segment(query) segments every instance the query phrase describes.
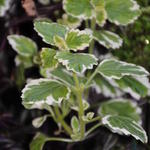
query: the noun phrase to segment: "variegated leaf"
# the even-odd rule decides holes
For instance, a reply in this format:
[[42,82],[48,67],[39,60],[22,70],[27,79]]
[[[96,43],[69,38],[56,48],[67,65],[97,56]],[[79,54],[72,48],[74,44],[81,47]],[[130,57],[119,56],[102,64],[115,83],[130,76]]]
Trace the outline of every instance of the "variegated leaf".
[[126,25],[130,23],[132,23],[137,19],[140,14],[139,6],[135,0],[106,0],[105,5],[105,7],[109,21],[110,21],[116,24],[117,25]]
[[87,47],[88,47],[90,42],[92,38],[91,35],[88,30],[86,30],[88,31],[84,30],[81,31],[77,29],[75,30],[73,29],[69,31],[66,36],[66,43],[69,49],[75,51],[79,50],[83,50]]
[[78,18],[83,19],[91,18],[92,16],[92,6],[90,2],[90,0],[63,0],[63,2],[64,10],[70,15]]
[[15,35],[12,35],[8,36],[8,39],[9,43],[16,52],[20,55],[26,57],[30,57],[36,54],[37,50],[37,46],[34,41],[29,38],[25,37],[26,36]]
[[119,79],[126,75],[141,76],[141,77],[144,76],[150,75],[149,74],[143,67],[139,66],[133,64],[120,61],[113,59],[106,59],[100,63],[97,69],[98,72],[104,76],[108,77],[109,78]]
[[40,54],[42,65],[42,67],[45,68],[51,69],[52,68],[56,68],[58,63],[56,59],[54,59],[54,57],[56,54],[56,50],[49,48],[42,48],[42,52],[41,50]]
[[93,32],[93,38],[100,43],[100,44],[109,49],[109,48],[116,49],[120,47],[121,47],[121,46],[123,42],[121,38],[116,34],[112,32],[104,30],[99,30],[101,31],[97,31]]
[[44,21],[35,21],[34,26],[34,28],[37,32],[42,38],[44,42],[49,43],[47,44],[55,45],[54,40],[54,36],[56,36],[56,35],[60,37],[65,38],[65,36],[68,30],[67,27],[64,26],[60,24],[55,23],[51,23]]
[[102,123],[112,131],[112,132],[126,135],[130,135],[134,137],[135,139],[139,140],[144,143],[147,143],[147,137],[146,133],[142,127],[132,119],[127,117],[112,115],[107,115],[109,116],[105,116],[102,120]]
[[140,113],[141,115],[141,108],[137,106],[137,104],[136,103],[131,101],[132,100],[124,99],[113,99],[107,102],[102,103],[99,108],[98,113],[103,116],[110,115],[124,116],[132,119],[133,120],[134,120],[139,123],[141,122]]
[[97,60],[94,55],[82,53],[78,53],[62,52],[58,52],[55,57],[56,59],[65,66],[66,66],[67,70],[70,70],[76,73],[82,73],[87,69],[92,69],[94,65],[97,65]]
[[44,109],[44,105],[52,105],[54,103],[60,103],[63,99],[67,99],[69,98],[70,90],[65,86],[61,83],[55,80],[47,79],[39,79],[35,80],[31,80],[25,87],[22,91],[22,96],[21,96],[23,100],[23,104],[26,108],[30,109],[35,108]]
[[63,13],[62,19],[58,19],[57,21],[58,23],[69,27],[70,29],[79,27],[81,24],[81,19],[76,18],[70,15],[64,14]]
[[11,5],[11,0],[0,0],[0,17],[3,17],[9,9]]
[[148,96],[147,95],[150,88],[150,86],[149,81],[147,77],[141,77],[137,78],[130,76],[125,76],[119,80],[116,80],[116,84],[117,83],[119,88],[120,88],[125,92],[130,93],[132,97],[137,98],[135,99],[140,99],[142,97]]

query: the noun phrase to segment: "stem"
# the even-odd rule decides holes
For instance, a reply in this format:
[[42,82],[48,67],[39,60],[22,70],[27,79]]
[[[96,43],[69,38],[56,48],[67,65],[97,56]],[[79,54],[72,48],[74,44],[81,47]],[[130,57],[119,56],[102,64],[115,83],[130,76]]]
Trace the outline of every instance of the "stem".
[[89,24],[88,20],[85,20],[85,27],[88,28],[89,28]]
[[[96,19],[94,17],[91,21],[91,28],[93,32],[95,31],[96,23]],[[92,40],[89,48],[89,53],[92,54],[93,54],[94,44],[95,46],[95,42],[96,41]]]
[[81,139],[83,139],[85,134],[85,123],[82,118],[84,115],[84,108],[82,98],[83,90],[84,89],[80,86],[78,78],[75,72],[73,75],[76,86],[76,95],[78,102],[79,106],[78,117],[79,115],[80,127]]
[[93,79],[96,75],[97,73],[97,68],[88,79],[86,83],[85,82],[85,87],[89,87],[88,86]]
[[57,118],[58,121],[63,127],[67,132],[70,136],[72,134],[72,130],[71,129],[64,120],[59,110],[58,106],[55,106],[54,108]]
[[100,118],[102,117],[98,116],[94,118],[87,122],[87,123],[91,123],[96,121],[100,121],[102,119]]
[[70,143],[74,142],[74,141],[70,139],[60,138],[50,137],[52,138],[48,138],[47,141],[55,141],[66,142]]
[[90,129],[86,132],[86,136],[87,136],[97,128],[103,124],[101,123],[99,123],[94,126],[90,128],[92,129]]

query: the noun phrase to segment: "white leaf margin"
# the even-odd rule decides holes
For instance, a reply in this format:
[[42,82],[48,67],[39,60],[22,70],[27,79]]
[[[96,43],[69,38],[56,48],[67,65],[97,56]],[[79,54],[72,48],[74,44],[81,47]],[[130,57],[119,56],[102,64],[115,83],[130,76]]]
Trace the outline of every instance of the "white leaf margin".
[[[23,105],[24,104],[28,105],[26,104],[33,105],[29,108],[32,109],[36,108],[41,109],[43,109],[45,104],[51,105],[55,105],[56,104],[60,105],[61,101],[64,99],[69,99],[71,91],[70,88],[67,87],[68,91],[68,92],[66,96],[67,97],[60,97],[57,102],[50,93],[49,97],[48,95],[46,99],[47,100],[40,100],[36,102],[28,101],[30,102],[24,102],[23,100]],[[52,79],[47,79],[42,78],[38,79],[30,80],[29,83],[27,83],[25,87],[22,91],[22,93],[21,98],[24,99],[25,97],[24,93],[32,88],[29,87],[31,86],[40,85],[41,82],[49,82],[51,81],[56,82],[62,85],[63,85],[62,83],[56,80]],[[66,87],[65,84],[64,86]]]
[[[89,43],[84,43],[80,46],[77,46],[77,49],[70,49],[76,52],[77,50],[78,52],[78,48],[80,50],[84,50],[85,48],[89,46],[89,45],[92,40],[92,31],[91,30],[86,28],[85,30],[73,29],[70,30],[70,31],[66,33],[65,40],[67,39],[68,33],[73,32],[78,33],[77,36],[84,35],[89,35],[90,40]],[[68,45],[67,44],[67,46],[68,46]]]
[[[110,119],[108,118],[112,116],[110,115],[108,115],[103,118],[102,119],[102,124],[108,126],[111,130],[113,133],[117,133],[121,135],[125,135],[124,134],[128,136],[131,135],[136,139],[141,141],[141,139],[137,136],[131,133],[127,130],[123,128],[115,127],[111,125],[108,119]],[[143,130],[144,136],[146,140],[145,141],[146,144],[148,140],[146,132]],[[139,126],[140,129],[141,127],[134,121],[132,121],[133,123]],[[140,131],[141,133],[141,130]]]
[[93,66],[98,64],[97,60],[98,62],[98,60],[95,56],[91,54],[79,53],[74,53],[76,54],[87,55],[93,58],[93,60],[94,58],[96,62],[95,62],[91,64],[87,67],[83,64],[82,63],[82,68],[81,72],[78,72],[72,68],[71,68],[67,65],[71,63],[67,60],[65,60],[58,58],[56,58],[58,53],[55,55],[55,59],[56,59],[65,66],[66,66],[67,70],[72,71],[78,74],[82,74],[88,69],[93,69]]
[[[25,38],[28,42],[32,43],[37,50],[38,48],[35,42],[29,38],[25,36],[21,35],[13,34],[14,35],[9,35],[7,38],[9,42],[9,43],[15,51],[19,54],[21,54],[17,47],[17,45],[13,39],[10,38],[14,37],[18,39],[21,38]],[[23,53],[22,54],[22,55],[27,57],[30,55]]]
[[98,73],[99,73],[104,77],[110,79],[121,79],[123,76],[128,75],[136,76],[139,77],[137,76],[144,77],[149,75],[149,73],[144,67],[140,66],[134,64],[121,61],[118,60],[113,58],[109,58],[111,59],[106,59],[101,62],[98,66],[99,67],[105,63],[105,62],[110,61],[114,61],[120,63],[124,66],[126,65],[130,65],[134,67],[139,67],[141,70],[142,71],[146,74],[144,75],[137,75],[130,73],[121,73],[121,77],[113,76],[115,75],[107,76],[102,73],[103,72],[98,71]]

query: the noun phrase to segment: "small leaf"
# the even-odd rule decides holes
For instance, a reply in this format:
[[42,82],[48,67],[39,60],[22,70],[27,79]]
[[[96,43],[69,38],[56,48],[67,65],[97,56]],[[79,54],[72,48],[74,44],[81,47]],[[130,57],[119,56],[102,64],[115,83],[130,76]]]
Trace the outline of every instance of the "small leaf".
[[100,74],[109,78],[119,79],[126,75],[141,76],[146,76],[150,74],[143,68],[144,67],[134,65],[134,64],[124,62],[113,59],[106,59],[100,63],[97,69]]
[[146,133],[142,127],[137,123],[131,119],[126,117],[120,116],[115,116],[117,115],[111,116],[109,115],[107,116],[102,119],[102,123],[107,127],[110,128],[110,129],[112,132],[121,134],[130,135],[134,137],[135,139],[139,140],[144,143],[147,143],[147,137]]
[[132,100],[122,99],[113,99],[107,102],[105,102],[101,104],[99,109],[98,111],[100,115],[104,116],[109,115],[113,115],[122,116],[130,118],[135,121],[139,123],[141,122],[140,114],[141,112],[141,108],[137,106],[137,104],[133,102],[130,101]]
[[109,21],[110,21],[116,24],[117,25],[126,25],[130,23],[132,23],[137,19],[140,14],[139,6],[135,0],[107,0],[105,3],[105,8],[107,12],[107,14]]
[[59,103],[64,99],[68,99],[70,91],[68,88],[61,83],[55,80],[45,79],[39,79],[35,80],[31,80],[25,87],[22,91],[22,96],[21,96],[23,100],[23,104],[26,108],[30,109],[35,108],[43,109],[45,104],[50,105],[52,105],[54,103]]
[[55,37],[54,35],[54,40],[53,38],[55,45],[56,46],[61,50],[69,50],[69,49],[66,43],[65,39],[64,39],[61,37],[56,35]]
[[34,41],[31,40],[31,39],[24,36],[16,35],[12,35],[8,36],[8,39],[9,43],[16,52],[22,56],[27,57],[29,57],[35,55],[37,52],[37,47]]
[[70,15],[64,14],[63,13],[62,19],[58,19],[57,21],[58,23],[69,27],[70,29],[79,27],[81,24],[81,20]]
[[48,116],[49,115],[44,115],[44,116],[36,118],[32,121],[32,125],[36,128],[37,128],[41,127],[46,120]]
[[142,77],[138,78],[133,77],[129,76],[125,76],[119,80],[116,80],[116,84],[117,83],[119,88],[120,88],[124,91],[131,94],[134,98],[139,99],[142,97],[143,97],[147,96],[148,92],[148,90],[150,86],[148,79],[149,78],[144,77],[143,79]]
[[93,32],[93,38],[100,43],[100,44],[109,49],[110,48],[115,49],[119,48],[122,44],[123,41],[122,40],[118,35],[112,32],[104,30],[99,30],[101,31],[97,31]]
[[92,6],[90,2],[90,0],[64,0],[63,2],[64,10],[70,15],[78,18],[83,19],[91,18],[92,16]]
[[94,55],[82,53],[76,53],[62,52],[58,52],[55,57],[56,59],[65,66],[66,66],[67,70],[70,70],[76,73],[82,73],[87,69],[92,69],[93,67],[93,65],[97,65],[97,60],[94,56]]
[[94,116],[94,113],[92,112],[88,112],[85,117],[84,115],[82,118],[85,122],[89,122]]
[[77,117],[75,116],[73,116],[71,120],[71,126],[72,128],[74,133],[78,133],[80,129],[79,121]]
[[33,140],[32,141],[30,145],[30,150],[42,150],[44,145],[49,139],[48,137],[41,133],[37,133]]
[[50,68],[48,69],[52,68],[56,68],[58,63],[59,62],[55,59],[54,58],[55,54],[56,56],[56,50],[49,48],[42,48],[42,52],[41,50],[40,55],[43,69],[44,68]]
[[91,4],[93,5],[95,12],[96,17],[96,21],[98,25],[103,26],[105,24],[107,17],[107,13],[105,9],[105,1],[103,0],[91,0]]
[[91,40],[91,36],[89,32],[88,34],[88,31],[84,30],[81,31],[77,29],[75,30],[73,29],[69,31],[66,36],[66,42],[69,49],[72,50],[76,51],[79,50],[83,50],[87,47],[88,47]]
[[44,21],[35,21],[34,26],[34,28],[37,32],[43,39],[43,41],[49,44],[54,45],[55,45],[54,40],[54,36],[56,36],[56,35],[60,37],[65,38],[65,36],[68,30],[67,27],[64,26],[60,24],[55,23],[51,23]]
[[105,78],[99,74],[97,74],[94,79],[94,83],[95,83],[93,86],[96,90],[98,93],[102,93],[103,94],[107,97],[111,97],[109,96],[113,97],[118,95],[118,94],[115,88],[111,82],[111,80],[109,80],[106,78]]

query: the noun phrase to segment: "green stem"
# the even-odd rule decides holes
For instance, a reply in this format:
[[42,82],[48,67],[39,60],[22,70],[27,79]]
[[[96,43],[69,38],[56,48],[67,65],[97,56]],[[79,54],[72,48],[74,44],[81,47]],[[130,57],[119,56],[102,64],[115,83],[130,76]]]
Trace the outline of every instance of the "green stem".
[[74,142],[74,141],[70,139],[60,138],[50,137],[52,138],[48,138],[47,141],[55,141],[66,142],[70,143]]
[[96,129],[103,124],[101,123],[96,124],[95,126],[91,127],[92,128],[88,130],[85,135],[87,136]]
[[81,139],[83,139],[85,134],[85,123],[82,118],[84,115],[84,109],[82,97],[83,91],[84,90],[80,85],[77,75],[74,73],[73,75],[76,86],[76,95],[78,102],[79,106],[78,117],[79,115],[80,127]]
[[64,120],[59,110],[58,106],[55,106],[54,108],[57,118],[58,121],[63,127],[70,136],[72,134],[72,130],[71,129]]
[[97,73],[97,68],[88,79],[86,83],[85,84],[86,89],[96,75]]
[[[95,30],[96,24],[96,19],[94,17],[91,21],[91,29],[94,33]],[[89,48],[89,53],[92,54],[93,54],[94,44],[95,46],[95,42],[96,41],[92,40]]]

